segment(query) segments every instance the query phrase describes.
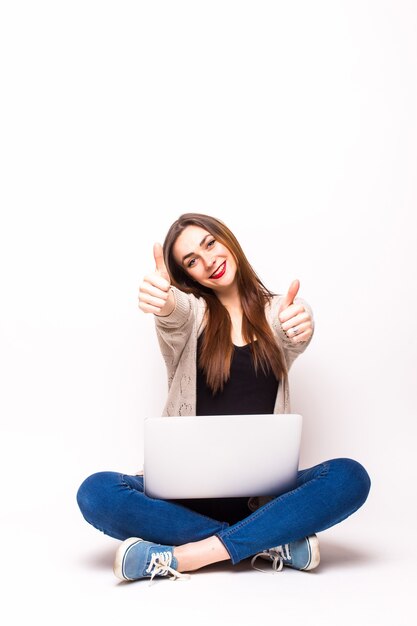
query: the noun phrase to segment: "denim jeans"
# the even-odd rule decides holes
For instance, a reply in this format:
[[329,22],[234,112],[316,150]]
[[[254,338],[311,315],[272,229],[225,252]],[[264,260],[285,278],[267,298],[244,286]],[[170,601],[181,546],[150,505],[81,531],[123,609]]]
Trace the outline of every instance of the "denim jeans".
[[350,458],[335,458],[306,469],[299,470],[296,488],[272,499],[252,513],[248,507],[248,497],[175,500],[157,499],[146,496],[143,491],[143,476],[131,475],[110,471],[97,472],[86,478],[77,490],[77,502],[86,521],[99,530],[112,537],[123,540],[129,537],[139,537],[150,542],[173,546],[201,540],[214,535],[222,542],[229,554],[233,564],[266,549],[285,544],[326,529],[342,521],[363,505],[367,498],[371,483],[368,473],[360,463]]

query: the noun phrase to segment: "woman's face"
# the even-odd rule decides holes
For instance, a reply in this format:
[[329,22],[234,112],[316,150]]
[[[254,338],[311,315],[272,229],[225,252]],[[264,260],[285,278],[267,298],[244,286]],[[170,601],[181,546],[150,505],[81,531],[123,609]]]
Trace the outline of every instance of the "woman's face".
[[[229,249],[222,244],[206,229],[196,225],[189,225],[180,233],[173,246],[172,251],[175,260],[192,279],[203,285],[220,292],[224,291],[235,282],[237,267],[235,259]],[[219,278],[213,278],[213,274],[218,274]]]

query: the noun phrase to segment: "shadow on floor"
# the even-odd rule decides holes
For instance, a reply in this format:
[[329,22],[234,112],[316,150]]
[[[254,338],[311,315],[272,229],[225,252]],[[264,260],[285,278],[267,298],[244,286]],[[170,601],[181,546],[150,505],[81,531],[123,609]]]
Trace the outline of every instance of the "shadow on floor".
[[364,550],[363,546],[356,548],[354,544],[351,540],[347,544],[343,544],[339,541],[330,540],[318,534],[320,545],[320,555],[321,559],[317,571],[326,571],[336,567],[355,567],[381,560],[379,554],[372,550]]

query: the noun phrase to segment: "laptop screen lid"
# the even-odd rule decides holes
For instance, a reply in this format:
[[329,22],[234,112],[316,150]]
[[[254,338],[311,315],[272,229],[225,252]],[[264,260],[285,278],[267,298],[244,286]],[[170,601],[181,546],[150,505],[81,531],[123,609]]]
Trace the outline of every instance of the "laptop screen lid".
[[253,415],[169,416],[144,418],[144,491],[147,496],[164,499],[242,497],[278,495],[295,488],[299,461],[302,425],[302,416],[298,414],[259,414]]

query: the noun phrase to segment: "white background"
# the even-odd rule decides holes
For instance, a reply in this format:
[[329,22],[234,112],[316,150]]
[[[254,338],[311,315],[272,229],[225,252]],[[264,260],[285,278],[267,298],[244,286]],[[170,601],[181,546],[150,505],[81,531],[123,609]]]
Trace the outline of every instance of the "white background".
[[[9,623],[112,623],[123,620],[140,624],[163,611],[163,619],[191,623],[224,618],[225,624],[288,619],[296,624],[414,624],[411,593],[414,572],[416,508],[415,487],[416,392],[417,4],[411,1],[223,1],[14,2],[0,3],[1,114],[0,335],[1,416],[2,588],[11,608]],[[222,563],[197,571],[188,583],[118,583],[110,569],[118,542],[98,532],[83,520],[74,497],[84,477],[104,469],[133,473],[142,467],[142,418],[161,414],[167,393],[166,373],[156,337],[153,318],[137,309],[138,286],[146,273],[154,269],[153,243],[162,242],[170,225],[181,213],[193,211],[217,216],[235,233],[255,271],[270,290],[284,294],[294,278],[300,279],[300,296],[310,301],[317,326],[312,343],[291,369],[292,409],[304,415],[302,468],[339,455],[357,459],[367,468],[373,483],[366,505],[342,523],[319,535],[323,563],[309,574],[288,569],[267,577],[245,565]]]

